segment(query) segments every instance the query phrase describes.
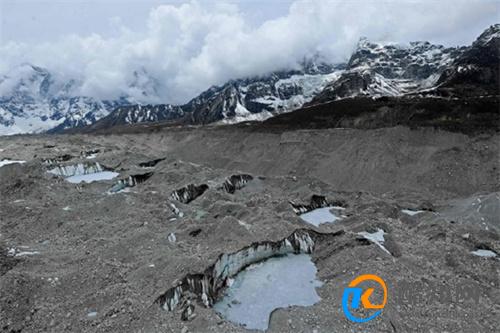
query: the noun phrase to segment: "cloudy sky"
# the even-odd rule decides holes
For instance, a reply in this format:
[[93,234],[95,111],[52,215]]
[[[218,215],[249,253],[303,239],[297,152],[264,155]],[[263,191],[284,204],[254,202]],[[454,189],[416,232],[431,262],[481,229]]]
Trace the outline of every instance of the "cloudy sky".
[[[133,96],[142,102],[159,102],[182,103],[214,84],[221,84],[229,79],[260,74],[294,65],[302,58],[318,53],[333,62],[346,61],[361,36],[377,41],[406,43],[415,40],[425,40],[450,46],[470,44],[488,25],[499,22],[500,0],[418,0],[291,1],[285,0],[207,1],[111,0],[0,0],[0,75],[15,76],[17,65],[28,62],[48,68],[60,79],[75,78],[80,82],[78,93],[103,98],[113,98],[125,94]],[[136,89],[129,87],[134,80],[142,85],[157,87],[158,95],[144,99]],[[148,74],[134,78],[133,71]]]

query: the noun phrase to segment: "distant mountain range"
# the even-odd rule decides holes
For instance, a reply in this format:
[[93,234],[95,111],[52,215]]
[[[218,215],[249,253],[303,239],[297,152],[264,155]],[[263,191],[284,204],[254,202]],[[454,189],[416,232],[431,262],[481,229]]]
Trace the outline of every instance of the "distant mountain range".
[[[347,64],[332,64],[319,57],[304,60],[297,69],[284,70],[257,77],[232,80],[221,86],[213,86],[184,105],[171,105],[167,104],[147,105],[137,104],[132,96],[123,96],[116,100],[99,100],[92,97],[77,95],[79,81],[71,80],[61,83],[48,70],[29,64],[23,64],[0,78],[0,135],[46,131],[54,133],[86,126],[92,129],[100,129],[112,126],[148,122],[173,121],[186,124],[231,123],[253,120],[260,121],[301,107],[325,103],[335,100],[360,96],[378,97],[389,96],[401,96],[414,97],[431,95],[437,97],[499,95],[500,33],[500,23],[486,29],[471,46],[448,48],[426,42],[415,42],[405,45],[373,43],[362,37]],[[146,96],[158,94],[158,87],[145,70],[136,70],[130,85],[141,94]]]

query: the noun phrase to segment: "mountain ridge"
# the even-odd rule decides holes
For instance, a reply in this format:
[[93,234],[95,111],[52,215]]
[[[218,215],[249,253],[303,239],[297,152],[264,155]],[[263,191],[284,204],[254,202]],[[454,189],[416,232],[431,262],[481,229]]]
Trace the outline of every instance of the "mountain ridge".
[[[112,126],[149,122],[172,121],[181,124],[235,123],[245,121],[263,121],[274,116],[306,106],[320,104],[339,99],[361,96],[377,98],[387,96],[434,96],[438,97],[488,95],[498,94],[498,72],[500,40],[500,24],[495,24],[486,29],[470,46],[446,47],[423,41],[406,44],[377,43],[361,37],[357,46],[346,64],[331,64],[319,55],[303,59],[297,67],[257,76],[230,80],[220,86],[212,86],[183,105],[137,103],[129,96],[123,96],[116,100],[102,100],[85,96],[74,96],[74,92],[79,83],[72,79],[60,84],[47,69],[24,63],[19,70],[19,80],[13,84],[6,75],[0,77],[0,134],[45,131],[52,133],[60,133],[69,129],[84,128],[91,131]],[[151,98],[160,91],[154,78],[141,68],[134,72],[130,86],[140,95]],[[4,93],[9,88],[13,91],[9,94]]]

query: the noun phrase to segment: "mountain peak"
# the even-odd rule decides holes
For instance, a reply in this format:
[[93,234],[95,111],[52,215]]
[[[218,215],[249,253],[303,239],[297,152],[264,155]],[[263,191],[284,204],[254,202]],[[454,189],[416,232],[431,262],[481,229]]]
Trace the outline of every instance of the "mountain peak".
[[473,44],[474,45],[484,46],[494,40],[499,40],[500,38],[500,24],[495,24],[493,25],[492,25],[483,32],[476,40]]

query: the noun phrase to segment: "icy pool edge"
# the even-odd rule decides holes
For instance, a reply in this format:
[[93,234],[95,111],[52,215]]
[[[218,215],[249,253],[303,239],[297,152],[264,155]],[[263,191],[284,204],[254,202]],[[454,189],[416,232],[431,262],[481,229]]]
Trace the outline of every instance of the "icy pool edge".
[[154,301],[164,309],[171,311],[175,309],[184,295],[189,292],[195,295],[206,307],[211,307],[220,296],[227,285],[228,279],[236,275],[250,265],[277,256],[291,253],[300,254],[298,253],[311,254],[314,250],[314,248],[317,238],[325,235],[336,236],[344,234],[344,231],[339,231],[335,233],[324,234],[308,229],[298,229],[284,239],[277,241],[268,241],[256,242],[237,251],[229,254],[224,253],[218,256],[218,259],[202,273],[188,274],[173,287],[169,289]]

